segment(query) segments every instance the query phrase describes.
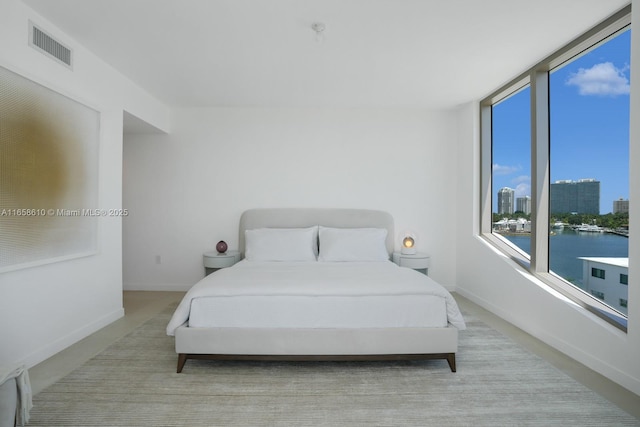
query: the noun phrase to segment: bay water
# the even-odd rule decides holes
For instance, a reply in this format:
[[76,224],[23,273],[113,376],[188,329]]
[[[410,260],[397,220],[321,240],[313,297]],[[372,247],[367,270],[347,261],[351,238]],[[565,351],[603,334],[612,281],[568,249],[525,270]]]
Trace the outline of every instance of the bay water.
[[[614,234],[604,233],[577,232],[569,228],[554,231],[549,237],[550,270],[577,286],[582,288],[583,262],[579,257],[628,257],[628,238]],[[529,233],[521,235],[505,235],[504,237],[526,252],[531,254]]]

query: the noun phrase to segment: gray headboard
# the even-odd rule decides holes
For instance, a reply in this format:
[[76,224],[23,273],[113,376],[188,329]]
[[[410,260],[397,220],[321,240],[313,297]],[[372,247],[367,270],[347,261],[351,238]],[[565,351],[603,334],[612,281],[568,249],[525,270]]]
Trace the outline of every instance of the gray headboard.
[[362,228],[367,227],[384,228],[388,230],[386,242],[387,251],[391,254],[394,249],[394,224],[393,217],[388,213],[383,211],[359,209],[306,208],[266,208],[264,209],[253,209],[245,211],[241,216],[239,226],[239,250],[244,256],[245,246],[245,230],[260,228],[300,228],[318,225],[340,228]]

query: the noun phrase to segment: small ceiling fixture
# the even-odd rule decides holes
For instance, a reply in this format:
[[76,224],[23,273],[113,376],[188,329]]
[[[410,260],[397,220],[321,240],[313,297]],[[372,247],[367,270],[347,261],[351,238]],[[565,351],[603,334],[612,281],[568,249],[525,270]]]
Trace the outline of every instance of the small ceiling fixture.
[[315,34],[316,42],[320,43],[324,41],[324,36],[325,24],[320,22],[314,22],[311,26],[312,30],[317,34]]

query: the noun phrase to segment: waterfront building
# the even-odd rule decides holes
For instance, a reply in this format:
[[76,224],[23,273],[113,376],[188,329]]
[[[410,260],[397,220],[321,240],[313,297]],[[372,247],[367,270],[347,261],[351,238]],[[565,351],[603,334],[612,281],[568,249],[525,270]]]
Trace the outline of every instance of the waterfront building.
[[612,211],[614,214],[619,213],[629,213],[629,200],[626,200],[622,198],[618,199],[620,200],[615,200],[613,203],[613,209]]
[[522,233],[530,233],[531,231],[531,221],[527,220],[524,218],[517,218],[519,219],[509,221],[509,229],[511,232]]
[[497,206],[498,214],[513,214],[515,205],[515,190],[507,187],[503,187],[498,191],[497,198]]
[[600,214],[600,181],[593,179],[581,179],[577,181],[565,180],[556,181],[550,185],[550,213],[554,214],[559,213]]
[[600,257],[580,257],[583,261],[583,289],[595,297],[603,301],[610,306],[627,315],[628,289],[628,258]]
[[531,221],[527,220],[524,218],[512,219],[504,218],[499,221],[493,223],[493,230],[496,232],[521,233],[531,233]]
[[525,197],[520,197],[516,199],[516,211],[518,211],[522,212],[527,215],[531,213],[531,198],[528,196],[523,196]]

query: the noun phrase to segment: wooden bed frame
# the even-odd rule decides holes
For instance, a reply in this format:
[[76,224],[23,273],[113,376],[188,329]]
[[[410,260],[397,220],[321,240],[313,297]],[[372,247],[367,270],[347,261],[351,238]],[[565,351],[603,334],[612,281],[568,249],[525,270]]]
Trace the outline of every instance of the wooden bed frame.
[[[258,328],[190,328],[186,323],[175,330],[175,347],[178,354],[177,373],[182,372],[187,359],[277,361],[349,361],[446,359],[452,372],[456,372],[455,354],[458,346],[458,330],[452,326],[437,328],[308,329]],[[264,227],[280,228],[307,227],[318,225],[347,228],[364,227],[386,228],[388,232],[385,244],[390,255],[394,249],[394,230],[393,219],[388,213],[380,211],[352,209],[315,209],[309,208],[285,209],[256,209],[245,211],[240,218],[239,235],[239,251],[244,254],[245,240],[245,230]]]
[[398,361],[415,360],[446,359],[452,372],[456,372],[455,353],[403,354],[373,355],[301,355],[297,356],[293,355],[247,355],[225,354],[194,354],[180,353],[178,359],[177,373],[181,373],[185,364],[188,359],[232,361],[288,361],[292,362],[303,361],[307,361],[311,362],[318,361]]

